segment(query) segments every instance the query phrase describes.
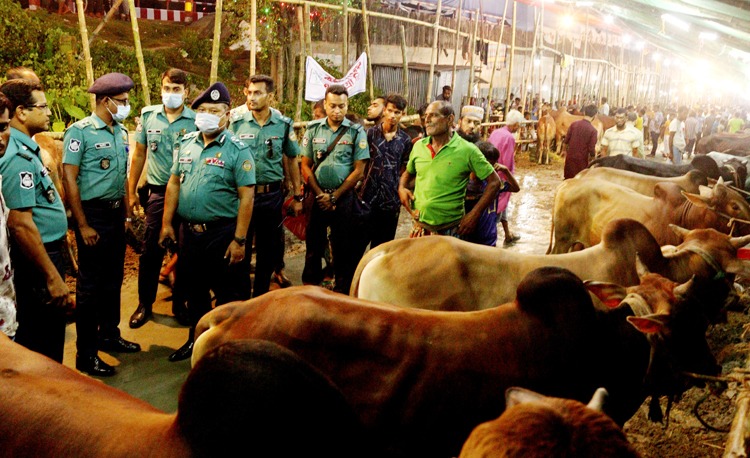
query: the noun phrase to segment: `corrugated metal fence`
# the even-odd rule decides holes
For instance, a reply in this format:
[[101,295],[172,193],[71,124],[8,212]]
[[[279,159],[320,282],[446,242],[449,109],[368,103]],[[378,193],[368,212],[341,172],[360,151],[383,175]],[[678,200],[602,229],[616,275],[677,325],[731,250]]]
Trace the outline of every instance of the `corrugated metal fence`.
[[[404,95],[402,66],[373,65],[374,85],[385,93],[395,92]],[[415,68],[410,67],[408,73],[409,93],[406,97],[412,113],[425,102],[425,98],[428,86],[429,69]],[[464,96],[468,95],[469,68],[457,68],[455,85],[452,97],[452,103],[457,111],[460,109],[460,102]],[[452,73],[452,67],[436,70],[433,76],[433,93],[430,100],[434,100],[441,92],[443,85],[451,85]]]

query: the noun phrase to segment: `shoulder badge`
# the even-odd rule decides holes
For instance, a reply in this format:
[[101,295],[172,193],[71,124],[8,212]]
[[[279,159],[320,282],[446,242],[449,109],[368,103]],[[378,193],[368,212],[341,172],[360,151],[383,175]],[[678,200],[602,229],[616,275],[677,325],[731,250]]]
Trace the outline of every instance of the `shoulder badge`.
[[31,172],[25,171],[19,173],[20,179],[20,185],[21,189],[32,189],[34,186],[33,175]]
[[368,144],[367,145],[367,140],[363,138],[359,143],[358,146],[360,149],[364,149],[366,148]]
[[71,152],[76,153],[80,151],[81,141],[75,138],[74,138],[72,139],[71,139],[68,145],[68,150]]
[[242,165],[242,168],[243,170],[248,172],[252,170],[252,162],[249,160],[245,160]]

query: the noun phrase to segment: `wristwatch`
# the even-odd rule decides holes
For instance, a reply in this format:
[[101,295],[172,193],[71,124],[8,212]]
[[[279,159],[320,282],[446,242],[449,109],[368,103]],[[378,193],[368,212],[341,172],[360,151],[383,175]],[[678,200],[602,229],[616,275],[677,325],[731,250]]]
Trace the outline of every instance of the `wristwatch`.
[[335,205],[337,200],[334,194],[332,192],[330,195],[330,200],[331,204]]
[[294,200],[298,202],[303,202],[304,200],[304,195],[294,195]]
[[239,245],[241,246],[245,246],[246,242],[247,239],[244,237],[239,237],[235,236],[233,240]]

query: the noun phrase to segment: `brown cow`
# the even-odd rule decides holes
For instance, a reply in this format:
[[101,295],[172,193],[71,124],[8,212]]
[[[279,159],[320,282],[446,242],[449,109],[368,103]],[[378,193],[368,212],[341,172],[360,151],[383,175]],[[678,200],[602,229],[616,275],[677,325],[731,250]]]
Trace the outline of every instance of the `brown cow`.
[[691,170],[687,173],[679,177],[669,177],[669,178],[646,175],[629,171],[606,167],[596,167],[583,170],[576,175],[576,178],[594,178],[621,185],[634,190],[641,194],[652,197],[654,196],[654,188],[657,183],[664,182],[669,182],[677,184],[683,190],[690,193],[699,193],[699,186],[708,186],[708,180],[705,174],[697,170]]
[[[655,186],[653,199],[623,186],[593,178],[581,180],[566,180],[558,188],[555,196],[549,253],[564,253],[576,245],[592,246],[600,242],[603,229],[609,221],[619,218],[631,218],[641,222],[648,228],[660,245],[674,245],[680,242],[667,225],[674,224],[688,229],[703,228],[712,228],[728,234],[730,228],[728,224],[732,218],[750,221],[750,206],[740,194],[719,182],[713,188],[701,187],[701,195],[685,193],[674,183],[660,183]],[[735,232],[742,236],[750,233],[750,225],[740,223]]]
[[602,405],[608,394],[603,388],[597,390],[588,405],[573,400],[547,397],[523,388],[513,387],[506,392],[506,410],[498,419],[481,424],[474,429],[461,450],[460,458],[496,458],[604,457],[613,458],[638,458],[638,454],[628,442],[624,433],[614,422],[602,412]]
[[548,109],[543,108],[542,113],[538,121],[537,128],[538,161],[539,164],[550,164],[549,156],[552,142],[556,137],[556,127],[555,122],[551,115],[548,114]]
[[130,457],[179,458],[235,455],[237,451],[256,456],[363,456],[363,449],[355,443],[363,437],[357,418],[338,390],[316,370],[289,351],[269,342],[235,342],[217,348],[200,361],[191,372],[181,391],[177,414],[165,413],[140,400],[16,344],[0,332],[0,456],[45,458]]
[[680,231],[678,235],[690,243],[678,247],[665,257],[653,236],[642,224],[631,219],[618,219],[607,224],[602,235],[602,243],[578,252],[550,255],[536,255],[496,249],[463,241],[450,237],[433,237],[394,240],[369,251],[360,262],[354,276],[351,291],[351,296],[400,306],[437,310],[469,311],[491,308],[512,300],[520,281],[532,270],[545,266],[556,266],[568,269],[581,278],[593,279],[629,286],[638,284],[638,277],[635,267],[636,252],[651,270],[677,282],[684,282],[696,275],[701,278],[713,278],[717,273],[716,266],[723,272],[750,274],[750,263],[744,264],[736,259],[737,249],[750,242],[750,237],[735,238],[710,230]]
[[[684,381],[678,377],[679,371],[716,374],[718,369],[705,340],[706,323],[685,300],[691,293],[691,284],[679,285],[655,274],[644,274],[640,286],[626,288],[592,283],[590,287],[608,306],[624,305],[605,312],[594,307],[583,283],[566,269],[546,267],[530,273],[519,286],[516,301],[492,309],[473,312],[440,312],[403,308],[356,299],[312,286],[279,289],[248,301],[226,304],[204,315],[197,327],[193,361],[197,363],[206,352],[225,342],[244,339],[266,339],[286,347],[329,377],[342,391],[376,442],[405,456],[456,456],[466,437],[477,424],[497,417],[504,409],[503,393],[511,386],[523,386],[548,395],[584,400],[598,387],[604,386],[612,396],[607,412],[621,424],[635,412],[649,392],[672,396],[685,390]],[[656,334],[648,339],[643,332]]]

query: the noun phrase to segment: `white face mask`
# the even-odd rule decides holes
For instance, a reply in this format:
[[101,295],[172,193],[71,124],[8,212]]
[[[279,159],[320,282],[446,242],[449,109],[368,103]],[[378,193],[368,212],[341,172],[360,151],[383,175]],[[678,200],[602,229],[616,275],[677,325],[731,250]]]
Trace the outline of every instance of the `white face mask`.
[[210,134],[214,133],[220,129],[219,123],[220,123],[222,117],[208,113],[196,113],[195,124],[199,131],[206,134]]
[[182,93],[176,94],[178,93],[166,93],[162,92],[162,101],[165,107],[171,109],[175,109],[180,107],[183,103],[183,99],[184,95]]
[[123,105],[116,104],[118,110],[114,113],[112,113],[107,106],[107,110],[115,121],[120,122],[124,121],[128,117],[130,113],[131,108],[129,104]]

